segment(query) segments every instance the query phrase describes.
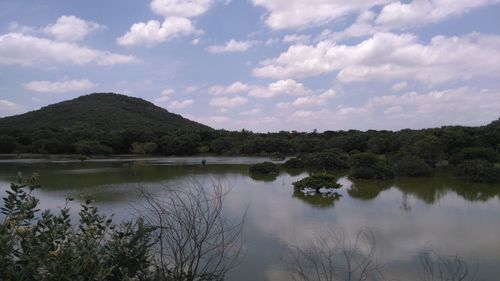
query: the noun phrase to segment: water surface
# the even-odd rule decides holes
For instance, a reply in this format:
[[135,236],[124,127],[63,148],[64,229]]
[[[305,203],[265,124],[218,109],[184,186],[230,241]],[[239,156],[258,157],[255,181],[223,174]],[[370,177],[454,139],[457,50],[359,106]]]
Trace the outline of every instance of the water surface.
[[445,255],[459,255],[473,267],[478,263],[480,280],[498,280],[500,273],[500,186],[468,183],[454,179],[446,171],[438,172],[435,177],[420,179],[399,178],[389,181],[350,181],[343,172],[338,174],[342,188],[338,191],[344,196],[338,200],[292,192],[292,183],[308,175],[304,171],[281,172],[277,177],[257,177],[248,175],[248,165],[265,160],[260,158],[249,158],[213,157],[207,158],[207,165],[202,165],[200,157],[145,159],[114,159],[88,162],[61,160],[0,160],[0,184],[2,191],[15,179],[18,171],[28,175],[34,172],[39,173],[42,187],[37,192],[43,208],[55,208],[64,205],[64,198],[71,197],[77,199],[72,203],[75,208],[87,198],[93,198],[100,209],[109,214],[113,213],[116,220],[128,218],[135,212],[133,207],[142,202],[137,189],[144,188],[156,193],[172,185],[181,185],[193,180],[209,185],[219,181],[232,188],[224,205],[228,216],[238,218],[247,213],[244,229],[246,254],[241,264],[226,277],[228,281],[262,280],[290,280],[284,269],[282,259],[289,245],[305,245],[314,237],[316,231],[328,227],[341,230],[348,237],[353,237],[359,230],[368,229],[376,236],[376,256],[386,264],[385,269],[391,278],[402,280],[417,280],[420,254],[430,249]]

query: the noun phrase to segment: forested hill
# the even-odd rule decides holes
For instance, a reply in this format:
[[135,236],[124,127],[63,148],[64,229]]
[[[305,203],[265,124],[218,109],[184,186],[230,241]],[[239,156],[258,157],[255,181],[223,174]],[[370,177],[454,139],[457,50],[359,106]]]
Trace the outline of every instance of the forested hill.
[[168,112],[168,111],[142,99],[111,93],[96,93],[88,95],[82,96],[75,99],[62,102],[44,107],[38,110],[15,116],[3,118],[0,118],[0,131],[29,131],[33,132],[40,129],[53,129],[58,130],[72,127],[78,124],[86,124],[104,131],[108,131],[113,130],[117,131],[138,129],[142,130],[148,128],[152,131],[166,131],[174,129],[184,129],[189,130],[210,129],[209,127],[184,118],[179,115]]
[[[37,153],[71,153],[86,154],[139,153],[147,153],[159,150],[161,144],[169,148],[168,140],[177,136],[192,134],[197,135],[214,130],[209,127],[184,118],[168,111],[142,99],[111,93],[95,93],[74,99],[47,106],[38,110],[15,116],[0,118],[0,153],[24,152]],[[190,147],[197,145],[193,143]],[[137,143],[135,147],[131,145]]]

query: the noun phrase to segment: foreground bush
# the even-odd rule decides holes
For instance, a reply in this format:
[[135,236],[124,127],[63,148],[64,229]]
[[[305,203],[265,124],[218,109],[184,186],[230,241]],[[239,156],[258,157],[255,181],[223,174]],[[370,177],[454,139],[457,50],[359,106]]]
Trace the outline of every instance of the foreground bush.
[[37,208],[39,201],[31,193],[36,187],[36,175],[26,181],[19,176],[18,182],[12,184],[3,200],[4,204],[1,209],[3,221],[0,225],[0,280],[19,281],[32,281],[36,280],[49,281],[57,280],[92,281],[222,281],[226,273],[236,265],[242,248],[240,237],[243,221],[233,224],[224,217],[222,207],[227,192],[219,185],[214,185],[212,192],[198,183],[177,188],[169,187],[164,194],[149,194],[143,191],[142,219],[126,221],[119,225],[113,224],[112,220],[101,214],[87,202],[81,206],[78,221],[72,226],[70,216],[70,209],[66,206],[56,213],[49,210],[42,212]]
[[279,172],[279,167],[275,164],[271,162],[262,162],[264,163],[260,163],[252,165],[249,169],[250,173],[261,174],[278,174]]
[[399,176],[418,177],[424,177],[432,175],[432,168],[422,159],[418,157],[414,156],[404,156],[403,158],[396,162],[395,170],[395,174]]
[[36,177],[26,180],[19,177],[18,183],[13,183],[7,192],[7,196],[3,198],[4,204],[1,210],[4,220],[0,227],[0,280],[139,280],[154,280],[154,268],[150,249],[153,243],[152,234],[153,228],[146,226],[142,220],[124,222],[118,226],[112,223],[112,220],[98,213],[96,208],[91,206],[87,203],[82,205],[76,227],[72,227],[69,214],[70,210],[67,206],[62,208],[57,215],[48,210],[41,213],[37,208],[39,201],[31,193],[36,187]]
[[389,166],[386,161],[378,158],[375,154],[367,152],[357,153],[351,155],[349,160],[350,164],[350,174],[353,178],[368,179],[389,179],[394,177],[394,173]]

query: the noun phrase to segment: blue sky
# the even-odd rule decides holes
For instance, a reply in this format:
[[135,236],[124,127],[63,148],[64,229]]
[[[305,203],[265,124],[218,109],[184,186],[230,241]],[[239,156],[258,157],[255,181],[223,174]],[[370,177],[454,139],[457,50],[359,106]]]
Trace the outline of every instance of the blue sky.
[[448,125],[482,125],[500,117],[500,0],[417,0],[403,1],[381,0],[231,0],[69,1],[62,0],[40,1],[0,1],[0,116],[8,116],[34,110],[46,105],[94,92],[116,92],[145,99],[178,114],[214,127],[235,130],[247,129],[261,132],[287,130],[389,129],[418,128]]

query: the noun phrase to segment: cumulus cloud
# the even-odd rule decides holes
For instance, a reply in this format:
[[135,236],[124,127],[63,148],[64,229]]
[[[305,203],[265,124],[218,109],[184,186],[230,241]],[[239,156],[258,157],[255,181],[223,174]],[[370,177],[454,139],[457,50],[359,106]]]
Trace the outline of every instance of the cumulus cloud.
[[37,65],[35,64],[54,63],[81,65],[95,63],[99,65],[107,65],[135,63],[139,61],[134,56],[124,55],[83,47],[73,43],[63,42],[17,33],[8,33],[0,36],[0,64]]
[[89,21],[84,20],[73,15],[67,16],[63,15],[53,24],[49,25],[43,29],[43,31],[54,36],[57,40],[64,41],[79,41],[85,38],[90,33],[103,27],[95,22]]
[[459,15],[467,12],[472,9],[500,2],[497,0],[476,0],[472,1],[468,0],[455,0],[451,1],[447,0],[414,0],[410,3],[394,2],[384,6],[377,18],[375,22],[379,25],[391,28],[403,28],[423,25],[440,21],[452,15]]
[[293,107],[307,107],[324,106],[327,104],[328,100],[336,96],[336,91],[334,90],[328,90],[318,95],[310,95],[299,97],[298,97],[292,102],[281,102],[276,105],[276,108],[281,109],[287,109]]
[[392,84],[391,90],[396,92],[399,91],[406,89],[408,87],[408,83],[406,81],[402,81],[402,82],[397,83],[393,85]]
[[213,86],[208,90],[209,94],[214,95],[218,95],[231,94],[248,91],[250,88],[250,86],[239,81],[235,82],[230,85],[226,86],[217,85]]
[[24,88],[31,91],[42,93],[57,93],[78,92],[88,90],[96,86],[91,80],[83,79],[85,80],[71,80],[58,82],[44,81],[33,81],[23,84]]
[[189,107],[194,104],[194,101],[191,99],[185,99],[187,100],[177,101],[173,101],[169,104],[169,108],[174,109],[184,109],[188,107]]
[[212,45],[207,47],[207,50],[211,53],[215,53],[215,54],[219,53],[234,52],[242,52],[246,51],[252,47],[255,43],[256,42],[251,41],[237,41],[233,39],[232,39],[228,41],[223,45]]
[[303,95],[307,94],[311,91],[302,84],[292,79],[286,79],[284,80],[280,80],[270,84],[266,87],[258,86],[253,86],[249,92],[249,96],[261,98],[270,98],[279,95]]
[[171,16],[178,17],[195,17],[203,14],[209,10],[214,1],[212,0],[153,0],[150,4],[151,9],[153,12],[166,18]]
[[146,23],[142,22],[133,24],[129,31],[124,35],[116,40],[118,44],[128,46],[140,45],[147,46],[152,46],[175,38],[192,34],[197,32],[192,23],[189,19],[182,17],[169,17],[162,23],[155,20],[151,20]]
[[283,43],[292,43],[296,44],[297,43],[306,44],[310,41],[311,37],[312,36],[303,34],[302,35],[296,34],[288,34],[290,35],[285,35],[282,40]]
[[7,100],[1,99],[0,100],[0,117],[3,117],[21,113],[23,111],[21,106],[13,102]]
[[274,59],[262,61],[261,66],[253,70],[253,74],[258,77],[275,78],[291,77],[296,78],[309,77],[331,72],[338,71],[337,79],[343,82],[378,80],[387,81],[398,79],[411,79],[427,83],[440,83],[448,81],[461,79],[465,80],[480,76],[490,76],[500,72],[500,36],[494,35],[473,34],[452,37],[436,36],[427,44],[420,43],[417,37],[410,34],[376,33],[374,36],[356,45],[340,45],[327,40],[319,42],[316,46],[312,45],[294,45]]
[[215,97],[217,98],[212,98],[209,103],[210,105],[220,107],[237,107],[246,104],[248,101],[248,99],[241,97],[231,97],[233,98],[225,97]]
[[285,1],[281,0],[252,0],[253,4],[266,9],[268,13],[265,19],[266,25],[273,29],[279,29],[305,27],[324,24],[338,18],[343,17],[356,12],[366,10],[376,6],[386,4],[394,0],[368,0],[356,1],[334,0],[289,0]]
[[[121,45],[132,46],[138,46],[138,45],[150,47],[170,40],[174,38],[188,36],[194,34],[202,34],[203,32],[195,28],[190,18],[196,17],[201,15],[208,11],[214,2],[213,0],[154,0],[150,3],[150,7],[153,12],[164,17],[163,24],[156,20],[150,20],[147,22],[141,22],[133,24],[128,32],[117,39],[117,43]],[[192,41],[195,45],[199,43],[199,37]]]
[[403,95],[390,95],[374,97],[358,107],[352,107],[346,106],[335,109],[305,110],[296,110],[289,116],[297,126],[306,127],[315,127],[319,124],[323,125],[322,129],[395,129],[412,128],[435,127],[443,124],[454,125],[479,125],[487,123],[497,118],[500,111],[500,91],[484,91],[466,87],[424,93],[410,92]]

